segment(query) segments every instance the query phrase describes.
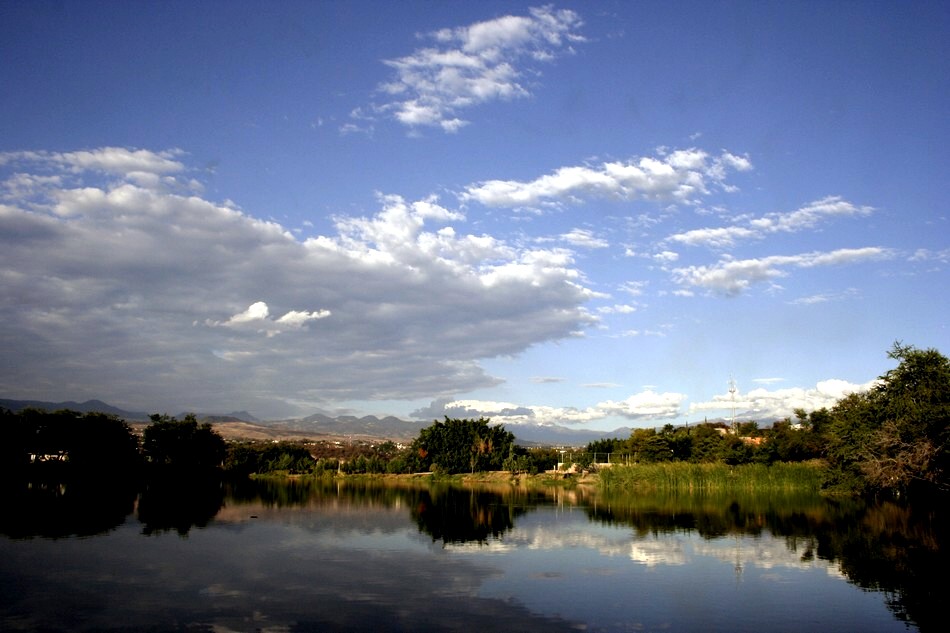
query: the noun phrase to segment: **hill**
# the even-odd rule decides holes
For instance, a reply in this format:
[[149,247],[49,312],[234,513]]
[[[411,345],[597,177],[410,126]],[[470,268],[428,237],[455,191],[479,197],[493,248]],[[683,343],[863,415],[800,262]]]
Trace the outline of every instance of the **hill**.
[[[230,413],[195,413],[201,423],[210,423],[225,439],[280,440],[314,438],[341,440],[351,439],[409,441],[417,437],[420,430],[432,424],[432,420],[422,421],[408,421],[392,416],[380,418],[373,416],[329,416],[319,413],[302,418],[262,421],[246,411],[238,411]],[[542,425],[506,425],[506,429],[515,435],[517,443],[526,446],[582,446],[599,439],[630,436],[631,429],[623,427],[610,432],[568,428],[552,424]],[[101,412],[115,415],[139,427],[149,422],[149,413],[124,410],[99,400],[54,402],[30,400],[0,399],[0,406],[15,412],[30,407],[51,411],[68,409],[80,412]],[[189,413],[185,412],[178,415],[179,420]]]

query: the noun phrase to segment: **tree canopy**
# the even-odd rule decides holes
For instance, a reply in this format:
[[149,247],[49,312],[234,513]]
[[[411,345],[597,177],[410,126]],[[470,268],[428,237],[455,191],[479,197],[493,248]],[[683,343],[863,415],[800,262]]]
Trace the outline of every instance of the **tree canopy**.
[[896,342],[887,356],[898,361],[898,366],[882,375],[876,385],[868,392],[848,395],[832,408],[825,435],[828,439],[828,458],[833,484],[870,491],[886,491],[899,494],[916,490],[950,490],[950,361],[935,349],[922,350]]
[[515,435],[505,430],[503,426],[493,426],[489,424],[490,420],[483,418],[475,419],[450,419],[446,417],[444,422],[436,421],[430,426],[421,430],[419,435],[412,445],[412,449],[421,469],[430,469],[452,474],[459,473],[502,469],[504,461],[509,456]]
[[152,423],[143,432],[143,452],[149,464],[182,470],[206,470],[219,467],[224,460],[227,452],[227,446],[223,438],[207,423],[199,424],[195,416],[190,414],[180,421],[173,417],[155,414],[150,416]]

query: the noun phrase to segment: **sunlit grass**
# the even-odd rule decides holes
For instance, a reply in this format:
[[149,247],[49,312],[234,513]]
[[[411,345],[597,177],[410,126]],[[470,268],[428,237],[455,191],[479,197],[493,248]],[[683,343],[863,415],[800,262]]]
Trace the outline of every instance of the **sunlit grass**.
[[821,484],[822,467],[814,463],[777,463],[772,465],[752,464],[733,466],[717,463],[666,462],[668,463],[642,464],[604,468],[599,471],[600,483],[608,489],[633,489],[687,492],[715,492],[729,490],[760,491],[819,491]]

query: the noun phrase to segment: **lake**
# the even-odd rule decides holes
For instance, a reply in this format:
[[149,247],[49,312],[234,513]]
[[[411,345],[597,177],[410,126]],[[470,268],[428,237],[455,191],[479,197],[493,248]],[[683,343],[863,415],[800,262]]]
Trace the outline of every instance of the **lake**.
[[141,491],[80,484],[7,486],[0,528],[0,630],[9,631],[545,631],[933,631],[942,628],[942,602],[947,594],[944,514],[890,503],[870,504],[808,496],[687,496],[610,494],[592,489],[551,487],[534,489],[505,485],[465,488],[434,484],[347,482],[257,481],[234,485],[167,482]]

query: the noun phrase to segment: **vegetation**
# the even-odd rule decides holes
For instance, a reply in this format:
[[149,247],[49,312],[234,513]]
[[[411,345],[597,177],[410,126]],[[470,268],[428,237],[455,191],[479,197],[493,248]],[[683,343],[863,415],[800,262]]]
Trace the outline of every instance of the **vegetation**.
[[147,463],[153,466],[180,471],[206,471],[219,468],[224,461],[227,451],[227,445],[221,436],[213,430],[210,424],[199,424],[193,414],[187,415],[180,421],[168,415],[151,415],[152,424],[145,429],[142,443],[143,453]]
[[[603,464],[637,465],[635,469],[602,469],[602,477],[611,484],[679,489],[715,488],[747,478],[772,484],[812,486],[819,473],[822,489],[830,492],[898,495],[950,492],[950,361],[934,349],[921,350],[896,342],[887,356],[898,361],[898,367],[885,373],[869,391],[847,395],[831,408],[810,412],[795,410],[796,420],[787,419],[775,423],[771,428],[759,428],[755,422],[740,423],[737,435],[723,423],[706,423],[690,427],[634,430],[628,439],[604,440],[587,445],[587,454],[572,454],[573,461],[584,466]],[[788,470],[794,463],[808,463],[800,468]],[[697,468],[716,464],[724,467]],[[756,468],[772,464],[772,469]]]
[[[600,471],[606,486],[676,490],[814,488],[835,492],[902,495],[950,491],[950,361],[938,352],[895,343],[888,355],[899,363],[866,392],[848,395],[831,408],[810,412],[796,409],[795,416],[761,429],[755,421],[741,422],[735,430],[720,422],[658,429],[635,429],[627,439],[607,439],[589,444],[586,451],[570,452],[564,456],[571,467]],[[192,414],[180,421],[165,415],[153,415],[140,441],[125,422],[107,414],[27,409],[16,414],[0,409],[5,441],[0,449],[0,469],[52,476],[131,472],[145,465],[149,472],[209,472],[222,470],[239,477],[270,473],[319,475],[435,472],[446,475],[505,470],[514,473],[533,473],[553,469],[562,457],[555,449],[526,449],[515,444],[514,434],[484,418],[434,421],[406,448],[387,441],[379,445],[360,442],[246,442],[226,443],[209,424],[199,424]]]
[[411,448],[417,460],[418,470],[431,470],[450,474],[490,470],[501,470],[505,459],[509,457],[514,443],[514,435],[505,430],[503,426],[490,426],[488,419],[450,419],[446,417],[444,422],[435,421],[432,425],[421,430],[418,437],[412,444]]
[[877,386],[865,393],[848,395],[831,410],[824,435],[828,440],[829,483],[835,486],[867,492],[890,492],[898,494],[922,491],[950,491],[950,361],[933,349],[923,350],[895,343],[888,357],[900,361],[897,367],[881,376]]
[[114,416],[101,413],[81,413],[69,410],[49,412],[31,408],[15,413],[0,409],[0,420],[4,435],[0,457],[0,468],[11,473],[31,472],[40,477],[65,477],[97,475],[135,471],[140,463],[138,441],[128,424]]
[[627,467],[622,466],[605,469],[600,472],[600,480],[605,488],[635,489],[641,491],[704,493],[731,491],[764,492],[819,491],[822,483],[822,468],[815,462],[800,463],[750,464],[735,466],[719,463],[664,462]]

